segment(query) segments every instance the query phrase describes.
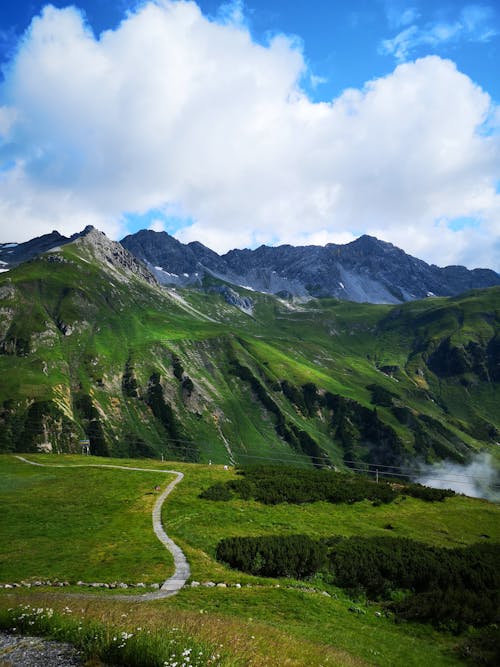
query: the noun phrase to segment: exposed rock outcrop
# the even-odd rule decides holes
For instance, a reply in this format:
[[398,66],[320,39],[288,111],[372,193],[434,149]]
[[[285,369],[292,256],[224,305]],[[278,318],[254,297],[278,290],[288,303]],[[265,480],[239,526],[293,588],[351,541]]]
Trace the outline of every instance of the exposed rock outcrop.
[[500,285],[500,275],[489,269],[469,270],[462,266],[451,266],[440,268],[413,257],[393,245],[365,235],[346,245],[336,245],[295,247],[288,245],[276,247],[262,246],[254,250],[233,250],[221,256],[199,243],[183,244],[164,232],[142,231],[121,240],[124,246],[155,270],[156,275],[162,283],[176,285],[201,284],[204,275],[210,275],[230,283],[263,292],[293,296],[335,297],[343,300],[377,303],[399,303],[432,296],[454,296],[471,289]]

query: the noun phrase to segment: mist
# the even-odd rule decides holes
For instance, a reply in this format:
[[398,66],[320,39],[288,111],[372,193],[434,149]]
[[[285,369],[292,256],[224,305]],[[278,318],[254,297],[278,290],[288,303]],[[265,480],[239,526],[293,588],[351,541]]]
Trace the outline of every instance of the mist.
[[500,502],[500,472],[495,466],[491,454],[483,453],[475,456],[468,465],[461,465],[447,460],[433,465],[424,464],[420,466],[420,474],[413,480],[419,483],[434,488],[447,488],[452,489],[457,493],[473,497],[486,499],[495,502]]

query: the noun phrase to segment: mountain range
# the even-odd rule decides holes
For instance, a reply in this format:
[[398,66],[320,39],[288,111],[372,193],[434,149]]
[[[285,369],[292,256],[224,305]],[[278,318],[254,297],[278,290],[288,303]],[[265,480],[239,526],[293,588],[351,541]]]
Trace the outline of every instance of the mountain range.
[[334,297],[342,300],[373,303],[398,303],[431,296],[454,296],[471,289],[500,285],[500,275],[489,269],[469,270],[462,266],[437,267],[410,256],[391,244],[366,235],[349,244],[337,245],[295,247],[288,245],[276,247],[262,246],[254,250],[233,250],[221,256],[197,242],[184,245],[166,233],[143,230],[122,240],[122,245],[148,265],[162,284],[200,284],[205,275],[211,275],[230,283],[262,292],[288,297]]
[[[471,289],[500,285],[500,275],[489,269],[468,269],[462,266],[449,266],[441,268],[413,257],[391,244],[366,235],[349,244],[337,245],[295,247],[287,245],[276,247],[262,246],[254,250],[233,250],[221,256],[198,242],[183,244],[165,232],[143,230],[123,238],[120,244],[147,266],[161,284],[179,286],[201,286],[206,276],[214,277],[232,285],[285,297],[334,297],[342,300],[371,303],[400,303],[430,296],[454,296]],[[54,232],[21,244],[0,244],[0,265],[7,269],[50,249],[68,244],[93,229],[89,227],[68,238]]]
[[[22,244],[4,244],[0,250],[4,269],[0,276],[0,451],[78,451],[80,441],[89,439],[92,453],[122,456],[165,456],[217,462],[293,461],[323,466],[411,466],[416,459],[431,462],[445,458],[465,462],[479,451],[497,452],[500,439],[500,277],[492,271],[431,267],[378,240],[364,236],[348,246],[259,248],[218,255],[198,244],[184,245],[166,235],[143,231],[117,244],[92,227],[69,239],[56,233]],[[326,293],[337,267],[346,291],[360,285],[378,301],[393,299],[404,303],[359,303],[334,298]],[[438,275],[452,277],[444,289],[462,292],[455,296],[428,296],[439,292]],[[257,291],[257,283],[275,272],[274,294]],[[316,269],[323,278],[314,277],[322,298],[313,297],[312,277]],[[159,279],[168,269],[174,285],[162,284]],[[419,283],[427,298],[414,300]],[[478,279],[480,288],[461,293]],[[295,284],[298,289],[280,289],[286,282]],[[239,278],[256,285],[239,286]],[[137,244],[134,255],[126,249]],[[485,289],[481,280],[494,283]]]

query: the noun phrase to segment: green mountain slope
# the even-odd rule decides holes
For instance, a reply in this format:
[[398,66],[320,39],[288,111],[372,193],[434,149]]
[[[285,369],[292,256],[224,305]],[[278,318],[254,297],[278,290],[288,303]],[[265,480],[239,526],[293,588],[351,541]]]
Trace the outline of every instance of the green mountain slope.
[[417,457],[429,461],[447,457],[463,462],[475,451],[494,448],[500,432],[500,288],[481,290],[451,299],[435,298],[394,307],[341,302],[331,299],[294,303],[239,288],[237,296],[245,298],[245,312],[225,298],[228,290],[215,279],[207,280],[204,289],[166,290],[123,249],[96,231],[0,276],[0,451],[34,451],[49,443],[54,451],[80,451],[79,440],[89,438],[91,453],[118,456],[150,456],[162,454],[194,461],[253,462],[261,458],[331,465],[368,463],[399,466]]

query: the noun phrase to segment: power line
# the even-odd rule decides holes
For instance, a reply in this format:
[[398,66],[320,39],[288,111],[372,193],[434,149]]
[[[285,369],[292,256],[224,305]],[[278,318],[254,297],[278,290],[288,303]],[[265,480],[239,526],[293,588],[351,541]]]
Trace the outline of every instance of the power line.
[[[469,474],[436,469],[432,470],[423,470],[419,467],[411,468],[404,466],[381,464],[350,460],[343,460],[343,463],[348,465],[348,470],[362,473],[375,475],[377,470],[382,476],[401,477],[410,479],[416,477],[435,477],[440,481],[452,481],[458,483],[463,480],[488,481],[492,478],[488,476],[473,476]],[[257,460],[270,463],[283,463],[293,465],[302,465],[307,466],[309,462],[325,464],[325,458],[298,452],[296,456],[286,456],[276,457],[251,454],[240,452],[232,452],[237,459],[245,459]],[[169,446],[181,445],[178,454],[187,453],[198,454],[206,452],[213,452],[215,457],[214,443],[203,442],[198,446],[191,440],[176,438],[168,438],[155,445],[145,442],[155,449],[159,447],[169,454],[175,454]],[[138,438],[127,438],[127,444],[134,444],[145,443],[144,439]],[[34,428],[28,428],[23,430],[39,435],[40,431]],[[452,477],[442,478],[441,474],[452,475]],[[492,486],[500,486],[498,483]]]

